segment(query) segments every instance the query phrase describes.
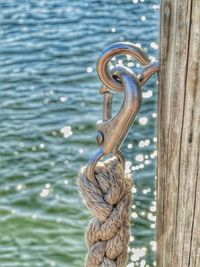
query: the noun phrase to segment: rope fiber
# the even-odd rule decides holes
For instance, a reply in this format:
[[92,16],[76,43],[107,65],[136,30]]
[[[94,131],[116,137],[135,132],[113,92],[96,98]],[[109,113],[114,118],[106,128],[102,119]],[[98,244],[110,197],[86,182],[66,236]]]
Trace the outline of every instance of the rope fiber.
[[93,217],[87,228],[85,238],[88,249],[88,253],[86,260],[85,267],[126,267],[128,246],[131,228],[130,225],[130,208],[132,200],[132,180],[129,176],[125,174],[124,170],[120,162],[114,157],[103,162],[99,162],[96,166],[94,175],[96,179],[92,182],[85,176],[86,168],[83,168],[80,174],[79,181],[79,187],[83,198],[86,205],[90,211]]

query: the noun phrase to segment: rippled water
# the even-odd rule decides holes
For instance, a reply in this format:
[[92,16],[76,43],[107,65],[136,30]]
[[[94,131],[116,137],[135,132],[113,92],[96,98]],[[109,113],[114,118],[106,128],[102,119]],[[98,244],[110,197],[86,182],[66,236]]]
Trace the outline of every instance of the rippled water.
[[[157,48],[159,25],[159,0],[128,0],[82,1],[52,0],[8,1],[0,1],[0,105],[1,109],[0,150],[0,267],[45,267],[49,266],[64,267],[82,267],[86,251],[84,240],[84,231],[90,216],[79,195],[76,184],[78,169],[85,164],[93,151],[98,148],[95,141],[96,131],[96,121],[101,119],[102,105],[102,97],[97,93],[100,85],[95,69],[96,60],[102,48],[114,42],[125,40],[140,44],[147,50],[150,56],[157,56]],[[156,142],[155,134],[157,89],[155,79],[152,79],[144,89],[143,105],[134,125],[124,143],[123,150],[128,161],[127,166],[135,180],[134,199],[132,210],[132,236],[130,246],[129,266],[155,266],[155,188]],[[121,95],[116,96],[116,110],[118,110]],[[135,67],[129,57],[126,63],[130,67]]]

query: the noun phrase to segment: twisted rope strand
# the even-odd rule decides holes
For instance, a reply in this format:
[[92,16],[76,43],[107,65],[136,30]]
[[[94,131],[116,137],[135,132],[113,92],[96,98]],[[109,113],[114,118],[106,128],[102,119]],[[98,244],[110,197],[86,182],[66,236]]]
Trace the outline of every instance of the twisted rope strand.
[[79,186],[86,205],[93,215],[93,218],[89,224],[86,233],[86,243],[88,247],[88,254],[86,258],[86,267],[126,267],[127,252],[130,235],[130,226],[129,217],[130,207],[132,200],[132,195],[131,191],[132,187],[132,181],[130,177],[125,174],[122,166],[116,158],[113,158],[100,163],[99,162],[95,168],[95,180],[93,184],[85,175],[85,169],[82,170],[79,180]]

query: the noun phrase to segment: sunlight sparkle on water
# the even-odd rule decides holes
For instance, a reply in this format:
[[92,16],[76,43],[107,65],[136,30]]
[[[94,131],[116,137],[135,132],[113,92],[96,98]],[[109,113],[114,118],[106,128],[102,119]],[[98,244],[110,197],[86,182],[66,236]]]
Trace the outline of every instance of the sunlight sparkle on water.
[[135,45],[140,48],[142,47],[140,43],[136,43]]
[[146,117],[142,117],[139,119],[139,123],[142,125],[146,125],[148,121],[148,118]]
[[35,214],[33,214],[32,217],[33,220],[36,220],[37,219],[37,215]]
[[150,209],[151,212],[156,212],[156,206],[151,206]]
[[155,9],[160,9],[160,5],[158,4],[154,4],[153,6],[152,4],[152,9],[157,10]]
[[131,168],[132,164],[131,161],[126,161],[125,164],[125,173],[128,174],[131,172]]
[[154,42],[152,42],[150,46],[155,49],[158,49],[158,45]]
[[139,68],[141,67],[141,64],[140,63],[136,63],[136,67]]
[[141,163],[141,164],[134,166],[132,166],[131,170],[134,171],[138,171],[136,170],[143,169],[144,168],[144,164]]
[[150,140],[148,139],[144,140],[141,140],[138,145],[138,147],[142,148],[150,145]]
[[81,124],[83,125],[79,125],[78,129],[80,130],[80,131],[85,129],[85,125]]
[[41,143],[39,146],[42,150],[45,146],[45,145]]
[[92,67],[88,67],[87,69],[87,73],[92,73],[93,72],[93,68]]
[[147,194],[147,193],[151,192],[151,188],[148,188],[143,190],[143,194]]
[[155,118],[157,117],[157,113],[152,113],[152,117]]
[[131,257],[131,260],[134,262],[139,261],[141,257],[144,257],[146,253],[147,249],[144,247],[140,248],[134,248],[131,250],[133,253]]
[[128,62],[127,66],[129,67],[133,67],[134,65],[134,63],[132,62]]
[[118,62],[117,66],[123,66],[123,62],[120,58],[120,60],[118,60]]
[[146,213],[147,212],[143,211],[139,214],[144,217],[145,217]]
[[52,131],[52,135],[55,136],[57,135],[57,133],[54,129],[54,131]]
[[132,212],[131,215],[132,218],[135,219],[139,216],[138,215],[136,212]]
[[68,99],[68,97],[63,96],[61,97],[60,98],[60,102],[66,102]]
[[37,149],[37,147],[36,146],[32,146],[31,150],[32,148],[32,151],[36,151]]
[[14,209],[12,209],[11,212],[13,215],[16,214],[16,210]]
[[144,168],[144,164],[142,162],[140,165],[139,163],[139,168],[142,169]]
[[21,184],[19,184],[16,186],[16,190],[19,191],[20,191],[25,188],[25,185]]
[[156,220],[156,216],[152,216],[154,215],[152,213],[148,213],[147,217],[150,221],[155,222]]
[[40,194],[41,197],[47,197],[52,190],[51,189],[51,185],[50,184],[46,184],[45,187],[45,189],[44,187]]
[[132,193],[134,194],[138,191],[137,190],[134,186],[132,189]]
[[136,161],[142,162],[144,159],[144,158],[143,154],[138,154],[135,158]]
[[152,97],[153,93],[153,91],[151,90],[146,91],[148,92],[143,92],[142,95],[143,98],[148,98]]
[[150,154],[150,158],[153,159],[157,157],[157,151],[155,150],[154,152]]
[[151,241],[150,244],[152,248],[152,251],[156,251],[156,242],[155,241]]
[[84,151],[81,147],[79,150],[80,155],[81,153],[82,155]]
[[72,129],[71,131],[71,126],[67,126],[65,127],[64,127],[59,131],[63,134],[64,138],[67,138],[73,134]]
[[131,143],[127,145],[128,149],[132,149],[133,147],[133,145]]
[[152,56],[149,56],[149,60],[150,58],[151,62],[155,62],[156,60],[156,58]]

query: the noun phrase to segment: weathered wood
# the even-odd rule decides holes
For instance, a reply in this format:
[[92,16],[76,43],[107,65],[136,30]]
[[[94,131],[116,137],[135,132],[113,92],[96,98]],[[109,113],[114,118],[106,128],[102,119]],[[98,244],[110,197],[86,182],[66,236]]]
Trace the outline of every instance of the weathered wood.
[[157,267],[200,267],[200,0],[162,0],[161,9],[160,61],[161,65],[160,72],[160,82],[158,106],[158,172],[157,197]]

